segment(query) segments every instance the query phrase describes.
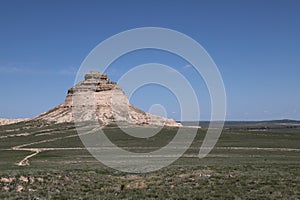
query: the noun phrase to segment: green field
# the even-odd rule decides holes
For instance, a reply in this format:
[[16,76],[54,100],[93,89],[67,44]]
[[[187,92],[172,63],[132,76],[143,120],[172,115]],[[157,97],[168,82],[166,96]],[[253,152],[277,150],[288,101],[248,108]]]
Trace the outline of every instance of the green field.
[[[0,199],[300,199],[300,123],[291,121],[275,121],[271,122],[233,122],[227,123],[217,144],[210,154],[203,159],[199,159],[197,155],[207,130],[205,124],[201,124],[203,128],[198,130],[197,135],[191,146],[184,155],[171,165],[158,171],[142,174],[132,174],[120,172],[107,167],[100,163],[85,149],[78,136],[73,124],[68,123],[55,125],[42,126],[38,123],[24,122],[0,127]],[[177,128],[164,128],[156,135],[147,139],[139,139],[126,135],[119,129],[115,127],[109,127],[104,129],[105,134],[118,146],[132,152],[147,152],[159,149],[172,140],[176,133]],[[191,129],[185,128],[187,135]],[[27,159],[24,158],[33,155]]]

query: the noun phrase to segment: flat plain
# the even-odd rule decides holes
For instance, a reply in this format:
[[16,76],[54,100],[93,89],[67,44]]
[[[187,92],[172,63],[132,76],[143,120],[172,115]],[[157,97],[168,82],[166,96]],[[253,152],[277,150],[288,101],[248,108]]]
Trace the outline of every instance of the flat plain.
[[[285,120],[280,121],[258,122],[227,122],[217,144],[207,157],[200,160],[197,156],[207,130],[207,123],[202,123],[190,148],[176,161],[172,165],[153,172],[138,174],[121,172],[107,167],[94,158],[85,148],[80,139],[73,123],[67,123],[44,126],[36,122],[22,122],[10,125],[0,126],[0,199],[300,199],[300,122]],[[118,127],[108,127],[103,129],[111,141],[121,148],[134,152],[148,152],[158,149],[169,143],[176,134],[177,128],[165,128],[153,137],[145,139],[139,139],[126,135]],[[189,134],[190,128],[186,128],[186,133]]]

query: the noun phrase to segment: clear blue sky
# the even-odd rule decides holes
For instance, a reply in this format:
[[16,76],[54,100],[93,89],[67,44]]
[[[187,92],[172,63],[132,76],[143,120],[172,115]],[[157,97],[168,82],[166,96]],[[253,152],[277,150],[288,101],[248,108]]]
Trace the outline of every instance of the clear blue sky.
[[[76,72],[87,55],[98,43],[115,34],[132,28],[152,26],[170,28],[186,34],[200,43],[208,52],[214,60],[222,74],[227,94],[228,105],[227,120],[256,120],[289,118],[290,119],[300,119],[300,94],[299,90],[300,82],[300,1],[285,0],[279,1],[272,0],[224,1],[123,1],[30,1],[1,0],[0,5],[0,87],[1,91],[0,106],[0,117],[7,118],[33,117],[48,110],[64,101],[67,89],[73,85]],[[169,65],[184,73],[195,87],[199,83],[199,88],[197,92],[201,105],[202,119],[209,119],[209,97],[205,88],[195,76],[193,70],[185,66],[186,62],[166,53],[148,50],[121,58],[114,63],[114,68],[107,72],[115,82],[122,71],[128,70],[135,65],[150,62],[158,62]],[[145,110],[149,110],[149,105],[156,103],[164,104],[169,101],[170,96],[167,91],[161,92],[166,98],[151,97],[151,92],[162,90],[154,86],[150,89],[146,87],[136,94],[132,99],[133,104]],[[171,105],[167,105],[170,117],[178,118],[177,114],[171,110],[176,108],[176,102]],[[149,95],[146,101],[140,101],[145,94]]]

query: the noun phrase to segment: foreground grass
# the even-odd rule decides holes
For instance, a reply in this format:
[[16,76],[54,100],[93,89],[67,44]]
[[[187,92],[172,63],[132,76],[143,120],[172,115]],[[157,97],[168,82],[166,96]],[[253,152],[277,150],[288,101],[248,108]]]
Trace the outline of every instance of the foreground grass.
[[297,165],[284,166],[285,165],[245,165],[221,166],[175,167],[171,167],[147,174],[125,174],[110,170],[103,167],[95,168],[91,168],[87,166],[78,168],[57,170],[53,169],[49,170],[15,171],[1,176],[11,180],[11,182],[1,183],[2,190],[7,190],[1,192],[0,197],[2,199],[90,199],[183,199],[289,199],[295,199],[299,198],[300,185],[299,187],[300,177],[299,170]]

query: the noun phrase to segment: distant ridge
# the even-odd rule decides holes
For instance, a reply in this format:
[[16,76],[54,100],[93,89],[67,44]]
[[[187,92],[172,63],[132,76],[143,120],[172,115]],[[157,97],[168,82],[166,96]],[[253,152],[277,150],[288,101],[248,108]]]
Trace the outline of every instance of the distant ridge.
[[[291,128],[300,128],[300,121],[298,120],[292,120],[285,119],[281,120],[274,120],[254,121],[225,121],[224,125],[224,129],[253,129],[257,130],[272,129]],[[209,121],[199,121],[201,122],[193,121],[183,121],[180,123],[184,126],[191,125],[199,125],[203,128],[208,128],[210,123]]]

